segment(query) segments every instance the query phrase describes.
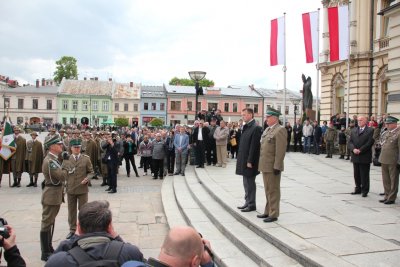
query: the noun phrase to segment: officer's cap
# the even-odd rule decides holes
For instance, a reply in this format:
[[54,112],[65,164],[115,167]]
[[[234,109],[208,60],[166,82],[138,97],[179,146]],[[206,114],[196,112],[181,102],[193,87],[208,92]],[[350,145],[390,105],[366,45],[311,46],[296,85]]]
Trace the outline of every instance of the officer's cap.
[[54,144],[58,144],[61,143],[62,145],[62,142],[59,136],[60,135],[55,135],[53,136],[44,143],[44,147],[47,148],[48,148],[52,145]]
[[35,131],[34,131],[30,133],[31,137],[33,135],[38,136],[38,133]]
[[385,121],[386,124],[390,124],[394,123],[398,124],[396,123],[400,120],[392,116],[388,116]]
[[69,144],[71,147],[76,146],[81,146],[81,141],[82,143],[81,139],[71,139]]
[[272,108],[268,108],[266,114],[267,117],[272,116],[278,117],[282,114],[277,110]]

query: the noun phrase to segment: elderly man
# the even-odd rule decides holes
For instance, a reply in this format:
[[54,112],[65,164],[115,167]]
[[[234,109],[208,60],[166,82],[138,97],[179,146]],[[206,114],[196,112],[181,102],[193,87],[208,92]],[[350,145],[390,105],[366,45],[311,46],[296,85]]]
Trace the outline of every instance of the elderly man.
[[279,124],[279,120],[280,112],[271,108],[266,113],[266,121],[268,126],[263,133],[261,139],[261,143],[259,165],[259,170],[263,175],[264,188],[266,196],[266,205],[263,214],[256,216],[259,218],[263,218],[265,222],[269,223],[277,220],[279,216],[280,198],[280,189],[281,173],[284,169],[284,158],[286,153],[287,139],[287,132],[285,128]]
[[225,168],[226,166],[227,160],[227,142],[229,135],[229,131],[228,127],[226,127],[225,121],[221,120],[220,122],[220,126],[218,126],[215,130],[213,137],[215,139],[217,155],[217,160],[218,162],[217,166]]
[[188,156],[189,137],[185,130],[185,127],[181,126],[180,125],[179,131],[180,132],[175,135],[174,140],[175,153],[176,161],[176,171],[173,175],[177,175],[181,174],[183,177],[185,174],[186,160]]
[[380,200],[380,202],[389,205],[394,204],[397,197],[399,181],[399,175],[400,167],[399,163],[400,157],[400,128],[397,124],[399,120],[392,116],[388,116],[385,120],[385,124],[388,130],[382,133],[380,142],[381,146],[381,152],[379,157],[379,161],[381,164],[382,172],[382,176],[384,191],[384,199]]
[[348,143],[349,148],[351,152],[351,160],[353,163],[354,176],[355,184],[355,190],[350,194],[362,194],[362,197],[367,197],[369,192],[370,180],[370,165],[372,161],[372,147],[374,143],[373,135],[374,129],[367,126],[367,118],[364,116],[358,116],[358,126],[353,129],[350,135],[350,139]]

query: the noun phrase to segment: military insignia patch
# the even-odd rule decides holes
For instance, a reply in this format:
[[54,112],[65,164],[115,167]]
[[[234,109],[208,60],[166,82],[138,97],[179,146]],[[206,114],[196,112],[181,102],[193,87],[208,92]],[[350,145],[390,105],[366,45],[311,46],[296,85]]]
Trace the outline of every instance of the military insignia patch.
[[50,165],[50,169],[56,169],[59,167],[53,162],[51,162]]

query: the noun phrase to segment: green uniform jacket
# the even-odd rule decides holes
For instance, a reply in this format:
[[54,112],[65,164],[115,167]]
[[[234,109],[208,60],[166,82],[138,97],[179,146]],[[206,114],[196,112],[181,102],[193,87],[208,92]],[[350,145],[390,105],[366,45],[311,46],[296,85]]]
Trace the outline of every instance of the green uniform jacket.
[[282,171],[284,170],[284,158],[286,153],[287,141],[287,132],[286,128],[276,123],[274,126],[266,128],[263,133],[261,137],[260,157],[259,162],[259,166],[258,168],[260,172],[273,172],[274,169]]
[[42,171],[44,176],[44,180],[45,186],[42,192],[42,205],[61,205],[63,198],[63,183],[66,178],[66,171],[62,169],[61,165],[56,156],[51,153],[48,153],[43,162]]
[[88,156],[89,156],[91,162],[93,167],[96,167],[98,159],[98,149],[96,141],[92,139],[88,139],[90,140],[85,140],[85,146],[86,144],[85,151],[82,153],[84,154]]
[[337,136],[337,130],[334,128],[328,127],[326,130],[325,134],[324,135],[325,141],[331,141],[336,142]]
[[26,149],[26,139],[20,135],[15,139],[16,147],[16,153],[11,158],[16,160],[15,168],[17,169],[13,171],[19,172],[23,172],[25,171],[25,167]]
[[90,179],[93,178],[94,174],[92,165],[90,159],[87,155],[80,154],[79,159],[76,161],[73,155],[70,155],[69,159],[64,161],[63,167],[68,170],[67,181],[67,194],[74,194],[78,195],[81,194],[88,193],[88,184],[81,184],[82,180],[87,177]]
[[44,153],[42,144],[41,142],[37,140],[33,141],[34,140],[29,140],[27,143],[27,157],[26,155],[27,160],[31,162],[31,169],[27,171],[29,171],[29,173],[42,173],[42,169]]
[[400,151],[400,126],[398,126],[395,130],[391,131],[389,131],[388,129],[386,133],[382,135],[380,142],[381,146],[381,153],[379,157],[379,162],[383,164],[397,164],[399,159]]

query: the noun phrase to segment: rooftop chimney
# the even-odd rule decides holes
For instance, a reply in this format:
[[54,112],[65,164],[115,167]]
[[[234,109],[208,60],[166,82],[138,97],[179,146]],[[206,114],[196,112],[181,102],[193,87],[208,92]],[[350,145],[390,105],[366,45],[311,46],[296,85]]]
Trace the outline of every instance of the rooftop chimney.
[[133,87],[133,82],[130,82],[130,87]]
[[45,78],[42,78],[42,86],[43,88],[46,84],[45,83]]
[[87,79],[87,77],[84,77],[85,82]]
[[37,79],[36,82],[36,88],[39,88],[39,79]]
[[98,77],[95,77],[94,80],[97,81],[98,81]]
[[112,78],[109,78],[109,82],[112,82]]

